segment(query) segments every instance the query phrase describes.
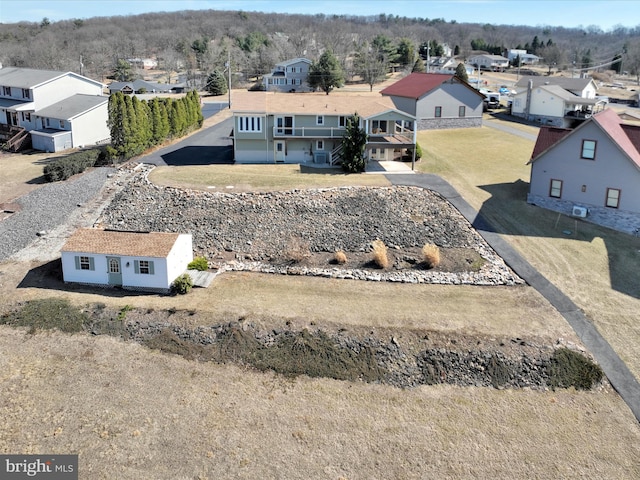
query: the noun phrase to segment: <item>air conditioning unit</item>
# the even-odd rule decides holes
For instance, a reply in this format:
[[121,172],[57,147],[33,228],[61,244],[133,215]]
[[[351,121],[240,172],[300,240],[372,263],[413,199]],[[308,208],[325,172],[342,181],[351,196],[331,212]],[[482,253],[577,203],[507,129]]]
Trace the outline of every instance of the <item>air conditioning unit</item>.
[[572,215],[576,217],[586,218],[588,211],[586,207],[578,206],[573,206],[572,211]]

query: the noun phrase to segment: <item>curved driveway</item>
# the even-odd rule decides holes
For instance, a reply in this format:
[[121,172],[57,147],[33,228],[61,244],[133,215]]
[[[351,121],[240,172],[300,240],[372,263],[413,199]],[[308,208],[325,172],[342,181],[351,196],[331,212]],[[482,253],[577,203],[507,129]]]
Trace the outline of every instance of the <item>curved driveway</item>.
[[640,423],[640,384],[613,349],[575,304],[559,289],[543,276],[497,233],[491,227],[460,195],[450,184],[437,175],[427,174],[395,174],[386,176],[392,184],[416,186],[433,190],[439,193],[457,208],[491,246],[515,272],[549,301],[567,321],[598,362],[611,383],[627,404]]

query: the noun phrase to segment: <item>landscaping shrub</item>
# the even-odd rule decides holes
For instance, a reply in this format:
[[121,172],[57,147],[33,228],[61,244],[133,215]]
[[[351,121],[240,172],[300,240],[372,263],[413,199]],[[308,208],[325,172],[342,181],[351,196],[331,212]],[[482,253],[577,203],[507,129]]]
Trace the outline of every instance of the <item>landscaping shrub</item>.
[[380,268],[385,269],[389,267],[389,261],[387,252],[387,248],[382,240],[378,239],[372,242],[373,254],[373,263]]
[[436,268],[440,263],[440,251],[438,246],[434,244],[425,244],[422,249],[422,252],[425,264],[430,268]]
[[347,257],[344,251],[339,250],[341,251],[336,251],[334,255],[334,262],[341,265],[346,263],[347,261]]
[[546,366],[546,370],[549,377],[549,383],[552,388],[566,388],[573,387],[580,390],[587,390],[592,388],[596,384],[601,381],[604,375],[601,367],[580,353],[563,347],[556,350]]
[[79,308],[74,306],[64,299],[48,298],[28,301],[19,310],[0,316],[0,323],[13,326],[29,326],[33,334],[37,329],[45,330],[58,329],[59,331],[70,333],[82,331],[84,326],[88,321],[88,316]]
[[176,278],[172,284],[171,288],[172,292],[179,294],[185,294],[190,292],[193,286],[193,281],[190,275],[185,273]]
[[192,261],[188,264],[187,269],[191,270],[206,271],[208,270],[208,262],[206,258],[202,256],[201,257],[197,257]]
[[44,177],[47,182],[63,181],[76,174],[84,172],[88,168],[93,167],[97,162],[101,154],[101,149],[95,148],[96,149],[85,150],[73,153],[65,157],[53,161],[44,167]]

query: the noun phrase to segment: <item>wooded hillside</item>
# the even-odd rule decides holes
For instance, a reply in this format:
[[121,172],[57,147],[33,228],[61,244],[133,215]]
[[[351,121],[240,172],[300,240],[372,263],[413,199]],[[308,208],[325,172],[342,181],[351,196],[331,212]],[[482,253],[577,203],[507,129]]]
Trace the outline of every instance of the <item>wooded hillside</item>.
[[[589,65],[601,65],[608,69],[616,57],[622,58],[622,69],[635,75],[640,67],[640,25],[633,28],[619,27],[606,32],[594,25],[582,29],[542,26],[536,27],[490,24],[470,24],[438,19],[398,17],[393,15],[359,16],[267,14],[250,12],[205,10],[168,13],[154,13],[132,16],[113,16],[50,22],[47,18],[12,24],[0,24],[0,61],[2,65],[73,71],[104,82],[113,74],[120,59],[156,57],[162,70],[191,72],[193,78],[197,78],[196,72],[223,71],[230,56],[234,78],[248,81],[270,71],[277,61],[303,56],[315,61],[326,49],[331,50],[342,64],[348,79],[355,73],[351,61],[358,52],[370,51],[373,45],[383,44],[397,56],[414,57],[430,48],[430,55],[437,53],[439,46],[446,44],[462,58],[468,57],[473,50],[499,51],[510,48],[521,48],[544,58],[560,70]],[[173,77],[168,80],[175,83],[179,78]]]

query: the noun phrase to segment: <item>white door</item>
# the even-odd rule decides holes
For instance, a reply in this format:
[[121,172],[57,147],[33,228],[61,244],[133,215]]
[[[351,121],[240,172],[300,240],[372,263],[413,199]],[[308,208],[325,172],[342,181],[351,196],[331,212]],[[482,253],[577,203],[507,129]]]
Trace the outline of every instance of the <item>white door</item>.
[[386,160],[386,149],[378,148],[372,148],[371,150],[370,159],[373,160],[382,161]]

